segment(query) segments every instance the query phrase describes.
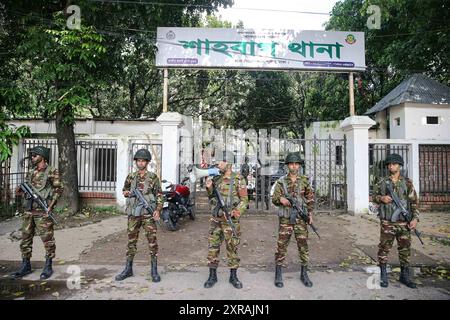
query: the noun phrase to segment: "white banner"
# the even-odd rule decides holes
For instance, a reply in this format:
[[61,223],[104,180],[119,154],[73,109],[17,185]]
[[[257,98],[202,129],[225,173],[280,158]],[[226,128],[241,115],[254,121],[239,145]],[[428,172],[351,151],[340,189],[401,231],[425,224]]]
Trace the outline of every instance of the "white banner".
[[200,28],[181,28],[159,27],[157,31],[157,43],[156,66],[160,67],[250,69],[274,69],[285,70],[298,69],[302,70],[361,71],[365,70],[365,59],[364,32],[326,31],[298,31],[294,30],[248,29]]

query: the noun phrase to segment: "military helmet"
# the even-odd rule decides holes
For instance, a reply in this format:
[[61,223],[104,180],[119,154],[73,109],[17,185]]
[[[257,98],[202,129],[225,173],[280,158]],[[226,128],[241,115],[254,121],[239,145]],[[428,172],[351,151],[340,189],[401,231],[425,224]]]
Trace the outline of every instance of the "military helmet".
[[141,159],[148,160],[146,161],[151,161],[151,153],[146,149],[138,149],[134,156],[134,160]]
[[300,163],[304,162],[302,160],[299,152],[292,152],[287,155],[285,159],[285,164],[292,163]]
[[403,158],[400,155],[396,154],[390,154],[386,157],[385,164],[386,165],[388,165],[390,163],[397,163],[401,165],[402,167],[404,164]]
[[49,161],[50,153],[50,149],[43,146],[36,146],[32,148],[29,153],[32,154],[36,154],[42,156],[45,160]]
[[216,158],[216,161],[223,161],[229,163],[234,163],[235,161],[235,157],[233,152],[229,151],[221,151]]

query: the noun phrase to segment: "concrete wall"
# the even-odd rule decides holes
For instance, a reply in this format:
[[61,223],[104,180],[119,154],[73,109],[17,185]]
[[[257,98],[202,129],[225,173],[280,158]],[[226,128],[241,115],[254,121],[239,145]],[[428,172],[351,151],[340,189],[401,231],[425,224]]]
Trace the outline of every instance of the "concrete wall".
[[[406,126],[405,111],[404,106],[402,103],[401,105],[395,106],[390,107],[388,111],[389,115],[389,126],[390,130],[389,137],[387,138],[394,139],[404,139],[406,134]],[[400,119],[400,123],[398,126],[396,119]]]
[[[134,146],[141,144],[148,146],[151,145],[160,150],[163,144],[164,122],[163,124],[155,120],[115,120],[111,121],[107,120],[77,120],[75,124],[75,132],[77,140],[115,140],[117,143],[117,172],[116,189],[105,199],[104,191],[102,195],[95,191],[81,196],[91,198],[100,198],[108,202],[111,197],[115,198],[118,205],[123,206],[125,203],[125,199],[122,195],[121,191],[123,183],[130,169],[130,158]],[[178,172],[180,163],[192,163],[192,129],[193,125],[191,117],[171,113],[168,118],[175,117],[180,120],[180,124],[175,128],[173,143],[163,148],[161,152],[152,152],[152,162],[149,169],[162,176],[162,168],[164,151],[173,153],[170,157],[171,161],[164,162],[165,168],[165,172]],[[41,138],[54,139],[56,131],[54,121],[46,122],[42,120],[14,120],[9,123],[18,126],[25,125],[30,127],[31,133]],[[23,142],[14,148],[11,172],[20,172],[19,164],[20,158],[23,153]],[[93,166],[93,159],[88,159],[86,164],[89,168]],[[173,152],[173,149],[181,145],[181,152]],[[178,177],[172,180],[178,182]]]
[[[406,103],[404,107],[405,109],[405,117],[406,129],[404,139],[431,139],[435,140],[446,139],[450,139],[450,105],[427,105],[412,103]],[[439,124],[427,124],[426,117],[428,116],[437,116],[439,119]]]

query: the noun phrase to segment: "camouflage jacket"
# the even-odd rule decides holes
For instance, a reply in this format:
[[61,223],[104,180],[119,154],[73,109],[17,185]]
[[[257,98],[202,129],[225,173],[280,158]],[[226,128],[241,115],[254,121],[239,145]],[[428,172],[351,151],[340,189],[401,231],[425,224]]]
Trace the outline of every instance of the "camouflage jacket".
[[[240,215],[244,214],[247,208],[248,202],[247,186],[245,180],[240,174],[233,173],[229,178],[225,178],[223,174],[214,177],[213,182],[216,187],[219,191],[228,207],[230,212],[235,209],[239,211]],[[217,200],[214,196],[212,187],[211,189],[206,188],[210,202],[213,206],[217,206]],[[231,194],[231,202],[230,199],[230,193],[231,177],[234,177],[233,188]],[[225,218],[223,216],[218,220],[224,220]]]
[[[412,181],[408,178],[401,176],[398,181],[394,183],[388,175],[382,179],[375,185],[373,195],[373,202],[380,205],[380,210],[379,212],[381,220],[386,220],[390,221],[393,214],[396,208],[395,203],[385,204],[381,202],[381,197],[389,194],[386,187],[387,183],[392,183],[393,189],[394,191],[405,206],[410,211],[414,218],[419,219],[419,199],[413,185]],[[399,221],[404,221],[402,216]]]
[[277,181],[274,185],[272,191],[272,203],[278,207],[279,207],[278,216],[288,218],[290,215],[290,208],[282,205],[280,201],[280,198],[285,196],[283,184],[283,179],[286,183],[288,192],[292,196],[298,199],[305,204],[309,215],[313,215],[314,205],[314,193],[308,181],[308,177],[302,175],[298,176],[295,182],[291,179],[289,175],[286,175],[277,180]]
[[[35,166],[28,171],[26,175],[25,180],[39,196],[47,201],[47,204],[49,204],[53,201],[57,201],[61,195],[63,191],[63,186],[60,177],[59,171],[54,167],[47,165],[46,168],[40,170]],[[42,210],[35,201],[32,208],[35,209]],[[26,206],[27,200],[23,196],[23,205]]]
[[[144,197],[150,205],[155,205],[157,210],[161,210],[163,203],[163,198],[161,186],[159,179],[155,174],[148,171],[142,176],[140,176],[138,171],[128,174],[124,184],[123,191],[132,191],[132,189],[137,188],[143,193]],[[133,215],[137,216],[150,214],[144,208],[140,207],[138,209],[139,203],[137,197],[128,197],[126,200],[126,213],[129,215]]]

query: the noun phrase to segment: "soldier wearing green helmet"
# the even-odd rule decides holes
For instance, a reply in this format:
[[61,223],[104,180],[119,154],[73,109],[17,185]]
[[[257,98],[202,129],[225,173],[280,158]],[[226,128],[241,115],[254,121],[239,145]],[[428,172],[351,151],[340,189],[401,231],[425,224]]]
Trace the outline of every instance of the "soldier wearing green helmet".
[[[401,173],[401,168],[404,164],[403,158],[397,154],[389,154],[385,161],[385,165],[388,167],[389,175],[381,179],[378,184],[374,187],[373,202],[379,204],[379,216],[381,224],[380,239],[378,255],[378,260],[380,268],[380,285],[383,287],[388,287],[387,267],[387,261],[389,252],[393,245],[394,240],[397,239],[398,249],[401,271],[400,278],[400,282],[411,288],[416,288],[416,284],[413,282],[410,270],[411,242],[411,231],[415,229],[419,220],[419,202],[418,197],[411,180],[405,177]],[[396,215],[397,206],[388,192],[389,185],[403,204],[412,214],[412,221],[408,224],[402,215]]]
[[285,159],[285,163],[288,167],[288,174],[278,179],[273,188],[272,197],[272,203],[279,208],[278,212],[279,220],[279,228],[277,246],[277,250],[275,254],[275,262],[276,266],[275,275],[275,286],[280,288],[283,287],[282,272],[282,267],[286,267],[285,260],[286,260],[287,248],[292,234],[294,234],[297,242],[298,252],[301,264],[301,268],[300,279],[307,288],[313,285],[307,274],[307,267],[309,260],[309,251],[307,242],[308,236],[308,227],[305,221],[298,216],[295,220],[295,224],[291,224],[290,217],[290,203],[286,198],[286,191],[291,196],[297,198],[304,206],[309,216],[309,224],[313,224],[314,193],[309,183],[308,176],[300,175],[299,171],[300,167],[303,162],[299,153],[295,152],[287,155]]
[[[44,268],[39,279],[48,279],[53,273],[52,264],[52,260],[55,256],[56,247],[54,235],[54,222],[44,210],[34,201],[25,198],[22,191],[18,188],[15,193],[22,199],[22,206],[27,208],[22,214],[22,238],[20,246],[22,257],[22,264],[19,270],[11,275],[17,279],[32,272],[30,259],[32,255],[32,250],[33,238],[36,233],[40,236],[44,244],[46,254],[45,256],[46,260]],[[54,167],[49,165],[50,153],[50,149],[43,146],[35,146],[29,152],[32,165],[26,176],[25,181],[32,189],[34,192],[47,202],[49,209],[50,213],[63,192],[63,188],[58,170]],[[31,206],[27,201],[32,201]]]
[[212,288],[218,280],[217,277],[217,270],[219,263],[220,248],[223,241],[225,241],[230,272],[229,282],[237,289],[244,287],[237,275],[237,269],[239,268],[240,260],[238,253],[238,246],[240,242],[241,229],[240,228],[240,216],[246,212],[248,201],[247,186],[244,177],[232,171],[232,166],[235,161],[234,153],[230,151],[224,151],[215,156],[220,174],[212,179],[207,179],[205,183],[207,193],[210,200],[213,205],[217,205],[217,200],[214,196],[214,186],[218,190],[229,208],[231,218],[236,230],[237,236],[233,237],[233,230],[228,224],[223,213],[214,210],[210,219],[209,235],[208,240],[209,246],[207,259],[209,270],[209,276],[207,280],[204,284],[204,288]]
[[[133,276],[132,266],[134,257],[137,251],[137,246],[138,238],[141,227],[144,229],[148,241],[150,253],[151,269],[150,274],[153,282],[160,282],[160,277],[157,270],[157,263],[158,247],[156,234],[157,230],[156,222],[159,218],[163,203],[161,184],[157,175],[147,170],[149,162],[151,161],[151,153],[146,149],[138,149],[133,158],[138,170],[129,174],[125,181],[123,189],[123,194],[126,198],[126,211],[128,215],[127,231],[128,235],[128,242],[126,254],[126,265],[124,270],[115,277],[116,281],[121,281],[129,277]],[[140,205],[139,201],[132,192],[135,189],[139,189],[148,203],[156,206],[155,211],[151,214],[144,208]]]

